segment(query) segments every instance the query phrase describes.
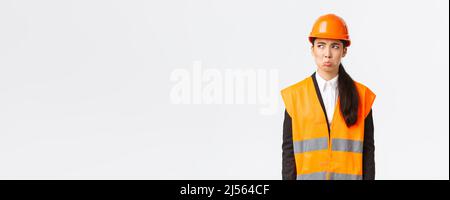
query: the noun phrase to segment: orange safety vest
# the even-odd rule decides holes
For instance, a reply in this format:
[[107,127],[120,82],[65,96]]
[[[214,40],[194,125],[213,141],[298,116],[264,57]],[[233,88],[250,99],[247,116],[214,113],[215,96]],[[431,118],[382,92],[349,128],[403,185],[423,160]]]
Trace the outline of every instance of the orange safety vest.
[[340,110],[340,101],[338,97],[332,121],[329,128],[317,94],[315,83],[312,77],[308,78],[282,90],[281,93],[286,109],[292,120],[292,134],[297,176],[297,180],[335,180],[339,179],[350,180],[362,180],[362,173],[364,129],[365,118],[369,114],[376,95],[367,87],[355,81],[356,88],[359,94],[359,103],[358,118],[356,123],[348,128]]

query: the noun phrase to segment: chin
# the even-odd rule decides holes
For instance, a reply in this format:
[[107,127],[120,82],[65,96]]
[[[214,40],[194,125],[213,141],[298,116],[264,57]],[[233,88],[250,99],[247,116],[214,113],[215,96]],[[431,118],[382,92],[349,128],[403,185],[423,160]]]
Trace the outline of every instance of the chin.
[[322,66],[321,69],[322,70],[326,72],[332,72],[336,71],[337,67],[332,66],[328,67],[326,66]]

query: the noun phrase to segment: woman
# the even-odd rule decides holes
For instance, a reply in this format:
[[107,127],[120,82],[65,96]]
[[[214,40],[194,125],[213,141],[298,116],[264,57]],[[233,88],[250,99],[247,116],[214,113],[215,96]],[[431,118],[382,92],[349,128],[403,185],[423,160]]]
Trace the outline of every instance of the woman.
[[283,132],[283,156],[282,171],[283,179],[312,180],[349,180],[374,179],[375,173],[373,127],[372,112],[371,108],[376,95],[368,88],[360,83],[354,81],[345,71],[341,61],[347,52],[347,48],[351,43],[346,25],[343,19],[333,14],[329,14],[319,17],[316,21],[310,34],[309,39],[312,45],[311,50],[317,66],[316,72],[309,77],[281,91],[286,108]]

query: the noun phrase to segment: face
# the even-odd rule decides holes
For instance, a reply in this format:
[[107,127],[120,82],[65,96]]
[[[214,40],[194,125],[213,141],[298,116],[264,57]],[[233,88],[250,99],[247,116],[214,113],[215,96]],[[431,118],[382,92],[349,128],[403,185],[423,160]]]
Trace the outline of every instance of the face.
[[339,67],[341,60],[346,54],[347,49],[340,40],[328,39],[324,39],[318,38],[314,40],[314,44],[311,48],[317,67],[318,65],[318,70],[327,73],[338,73]]

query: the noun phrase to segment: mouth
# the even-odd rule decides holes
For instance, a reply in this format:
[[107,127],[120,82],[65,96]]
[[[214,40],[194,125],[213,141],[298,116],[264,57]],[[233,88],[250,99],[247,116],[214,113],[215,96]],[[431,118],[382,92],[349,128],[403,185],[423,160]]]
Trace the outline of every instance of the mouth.
[[324,62],[323,65],[326,66],[331,66],[333,64],[330,62]]

